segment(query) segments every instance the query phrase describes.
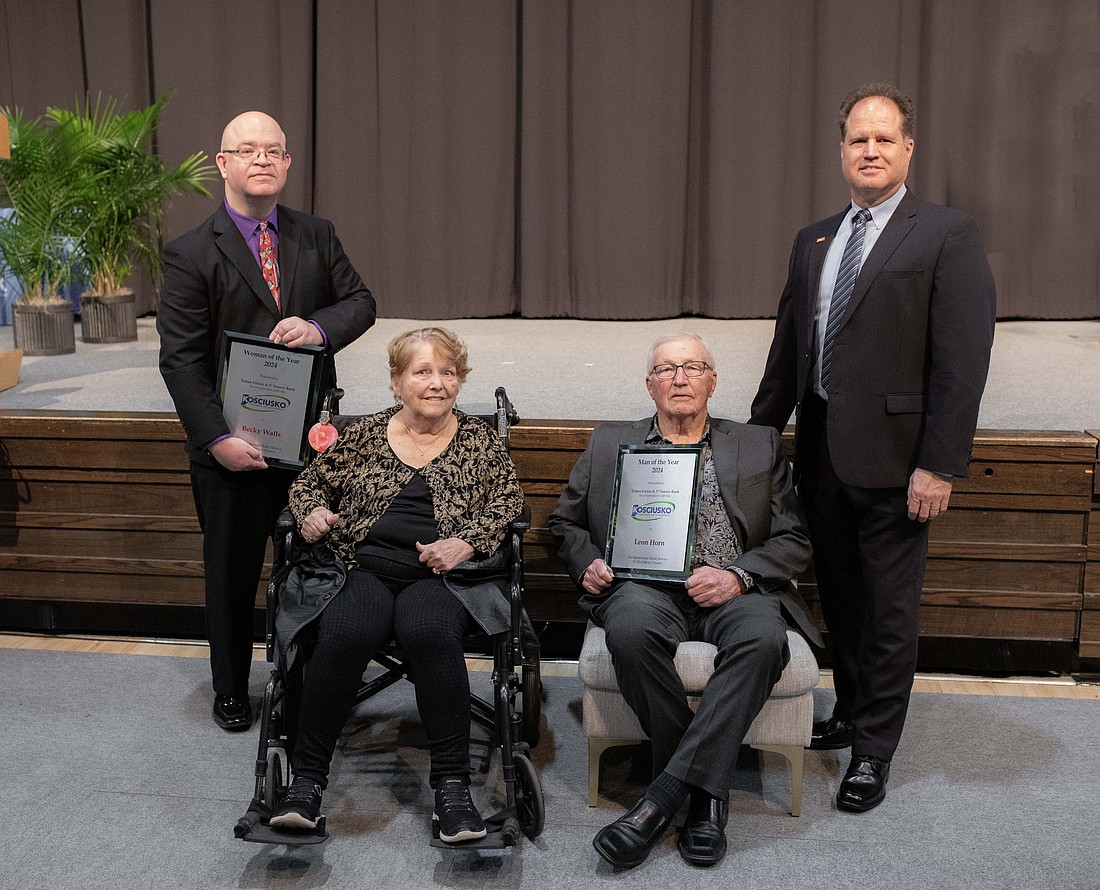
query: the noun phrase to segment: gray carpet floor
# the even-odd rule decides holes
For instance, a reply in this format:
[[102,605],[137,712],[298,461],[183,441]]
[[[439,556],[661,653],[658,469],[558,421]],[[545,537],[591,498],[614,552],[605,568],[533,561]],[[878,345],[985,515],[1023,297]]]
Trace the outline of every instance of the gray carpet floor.
[[[1095,839],[1100,753],[1096,740],[1100,701],[917,694],[884,805],[862,816],[837,812],[831,800],[846,759],[833,752],[808,752],[803,816],[790,817],[786,764],[778,755],[746,755],[731,797],[728,858],[716,870],[696,870],[681,861],[670,833],[640,869],[619,874],[602,863],[589,844],[596,830],[632,804],[644,786],[631,776],[629,748],[606,753],[600,806],[586,806],[586,768],[577,679],[547,678],[543,741],[534,752],[546,797],[547,828],[539,838],[504,853],[444,852],[428,846],[432,798],[426,782],[427,757],[409,686],[402,683],[359,707],[343,738],[324,805],[332,838],[325,844],[297,850],[234,840],[231,829],[251,798],[256,732],[229,736],[209,720],[208,667],[204,659],[0,650],[0,737],[6,761],[0,805],[6,829],[0,833],[0,888],[386,888],[454,887],[565,888],[623,884],[638,888],[696,887],[747,888],[1095,888],[1100,885],[1100,848]],[[496,769],[475,779],[475,798],[486,812],[501,801]],[[252,689],[258,696],[266,671],[257,664]],[[827,692],[818,703],[822,712],[830,708]]]
[[[473,413],[491,412],[494,388],[504,384],[522,416],[547,419],[632,419],[653,411],[642,381],[648,345],[659,335],[687,330],[701,334],[714,349],[720,381],[711,406],[714,414],[738,420],[746,418],[763,370],[774,324],[771,320],[667,319],[652,322],[504,319],[461,319],[444,322],[467,340],[473,370],[459,398],[459,406]],[[988,384],[978,420],[982,429],[1084,430],[1100,428],[1100,321],[1053,322],[1023,321],[998,323]],[[0,409],[111,410],[174,411],[157,369],[159,341],[152,318],[138,321],[139,341],[126,344],[83,344],[78,337],[75,355],[24,358],[20,384],[0,394]],[[348,393],[343,409],[348,413],[369,413],[391,404],[384,347],[394,335],[426,322],[385,317],[337,358],[341,384]],[[12,327],[0,327],[0,352],[12,347]]]

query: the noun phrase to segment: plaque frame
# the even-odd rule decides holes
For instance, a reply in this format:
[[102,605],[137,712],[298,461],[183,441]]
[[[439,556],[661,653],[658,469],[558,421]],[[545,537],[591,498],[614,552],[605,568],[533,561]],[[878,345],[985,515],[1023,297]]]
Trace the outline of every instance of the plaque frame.
[[[691,576],[696,537],[696,529],[705,463],[706,445],[620,445],[616,463],[604,560],[617,579],[626,579],[682,582]],[[688,517],[681,542],[678,535],[671,545],[678,551],[683,546],[683,558],[676,569],[658,569],[630,564],[629,558],[621,554],[616,558],[616,537],[621,531],[618,524],[623,488],[624,467],[630,455],[644,454],[655,459],[673,457],[694,459],[695,465],[691,473],[690,491],[686,496],[681,493],[673,494],[646,495],[652,502],[660,499],[680,510],[687,501]],[[660,484],[649,480],[650,489],[660,489]],[[674,501],[668,501],[668,497],[676,497]]]
[[[325,350],[323,346],[291,347],[273,342],[266,337],[226,330],[223,334],[222,362],[219,370],[218,397],[231,435],[245,439],[260,449],[269,467],[299,470],[305,467],[313,452],[308,442],[308,432],[318,414],[320,401],[320,386]],[[245,419],[240,416],[244,406],[226,407],[226,396],[236,374],[237,388],[247,385],[274,390],[290,388],[295,393],[304,388],[306,395],[299,408],[297,400],[289,422],[281,417],[282,426],[289,427],[287,441],[295,444],[288,444],[281,455],[272,454],[266,449],[263,435],[244,431]],[[238,345],[260,354],[248,357],[264,362],[271,378],[265,385],[243,380],[243,372],[234,370],[234,359]],[[277,391],[256,393],[274,399],[286,399],[285,395]],[[285,360],[288,355],[298,360],[293,366]],[[262,353],[270,353],[271,359],[264,358]],[[280,378],[286,379],[286,383],[279,383]]]

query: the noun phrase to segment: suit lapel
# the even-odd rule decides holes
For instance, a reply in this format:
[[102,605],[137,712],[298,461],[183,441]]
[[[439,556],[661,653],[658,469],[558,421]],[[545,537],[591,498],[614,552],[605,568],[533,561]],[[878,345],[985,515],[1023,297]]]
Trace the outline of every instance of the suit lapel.
[[222,206],[215,215],[214,223],[217,247],[236,269],[259,301],[272,315],[277,322],[281,315],[263,277],[262,271],[232,219]]
[[849,209],[847,208],[840,213],[828,218],[822,222],[813,236],[815,240],[810,247],[808,278],[809,284],[808,293],[807,316],[805,320],[807,341],[813,351],[815,325],[819,300],[821,275],[826,256],[840,224]]
[[841,328],[850,319],[888,259],[907,236],[915,224],[919,201],[911,191],[907,191],[864,262],[854,285],[853,292],[841,323]]
[[738,438],[731,435],[726,425],[711,417],[711,452],[720,493],[728,517],[743,548],[748,549],[749,545],[746,541],[747,525],[744,515],[738,506],[736,499],[740,442]]
[[296,224],[292,214],[280,205],[278,209],[279,241],[280,293],[285,316],[297,314],[293,309],[296,294],[293,286],[299,254],[300,242]]

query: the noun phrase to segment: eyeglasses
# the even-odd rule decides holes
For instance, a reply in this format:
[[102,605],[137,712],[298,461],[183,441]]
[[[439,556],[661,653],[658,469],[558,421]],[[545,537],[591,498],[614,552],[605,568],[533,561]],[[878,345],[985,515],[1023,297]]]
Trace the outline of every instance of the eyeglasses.
[[235,154],[243,160],[248,161],[255,160],[261,154],[265,155],[268,159],[276,161],[282,161],[289,155],[286,150],[279,148],[259,149],[251,147],[245,147],[237,149],[221,149],[221,154]]
[[674,364],[668,363],[655,366],[651,369],[651,373],[656,379],[664,381],[675,379],[677,370],[682,369],[686,378],[698,378],[712,368],[704,361],[689,361],[684,363]]

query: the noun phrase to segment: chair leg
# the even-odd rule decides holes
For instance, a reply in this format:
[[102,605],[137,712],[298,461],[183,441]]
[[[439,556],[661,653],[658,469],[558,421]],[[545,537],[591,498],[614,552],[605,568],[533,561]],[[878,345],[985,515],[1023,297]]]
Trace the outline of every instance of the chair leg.
[[800,816],[803,784],[804,756],[805,750],[803,746],[795,745],[780,745],[754,744],[750,746],[757,750],[778,753],[785,757],[789,763],[791,775],[791,803],[790,814],[795,817]]
[[600,757],[605,750],[615,747],[638,744],[639,740],[635,739],[588,737],[588,807],[594,807],[598,804],[599,782],[599,773]]

